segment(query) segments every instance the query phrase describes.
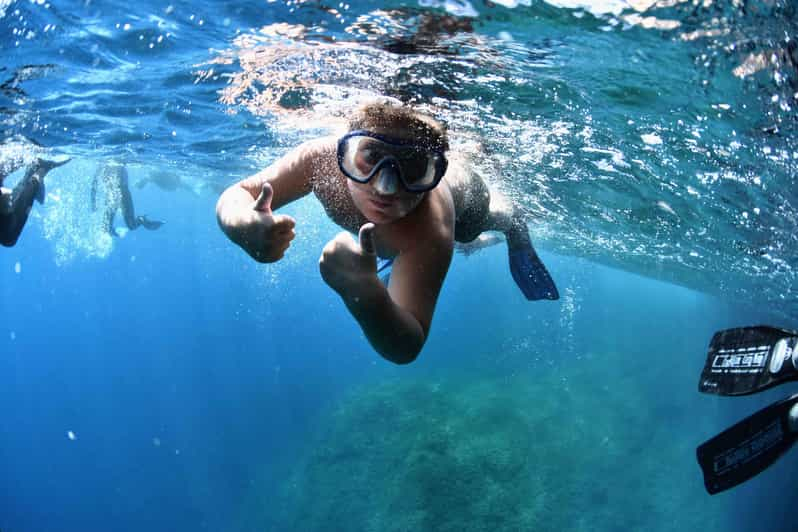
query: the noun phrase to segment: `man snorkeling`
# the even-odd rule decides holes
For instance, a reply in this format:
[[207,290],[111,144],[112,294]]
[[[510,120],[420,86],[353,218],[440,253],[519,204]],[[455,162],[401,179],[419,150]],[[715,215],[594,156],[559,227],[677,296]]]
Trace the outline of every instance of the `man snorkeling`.
[[[533,249],[524,220],[508,207],[502,209],[492,205],[488,187],[479,176],[467,168],[464,160],[448,153],[447,132],[440,122],[404,106],[380,102],[365,105],[349,120],[349,131],[342,138],[324,137],[304,143],[262,171],[227,188],[217,200],[217,219],[223,232],[258,262],[267,263],[280,261],[295,235],[295,220],[273,211],[314,191],[333,222],[359,236],[356,243],[346,231],[338,234],[323,250],[319,263],[322,279],[339,294],[375,350],[386,359],[398,364],[410,363],[419,355],[428,335],[436,302],[452,257],[455,242],[473,242],[482,232],[492,230],[504,232],[508,243],[512,276],[528,299],[558,299],[557,289]],[[377,274],[377,257],[393,260],[390,282],[384,286]]]
[[131,194],[129,188],[128,174],[125,166],[117,162],[110,162],[99,167],[92,180],[90,193],[91,205],[92,210],[96,210],[96,200],[98,184],[102,186],[105,197],[103,216],[103,229],[112,236],[118,236],[114,227],[114,219],[117,211],[121,211],[122,216],[128,229],[133,230],[141,226],[149,230],[155,230],[162,226],[164,222],[149,219],[143,215],[136,216]]
[[29,141],[11,141],[5,144],[20,144],[10,151],[15,155],[3,159],[0,163],[0,244],[7,247],[11,247],[15,245],[27,221],[34,199],[41,204],[45,201],[45,191],[44,178],[49,171],[68,162],[69,158],[58,161],[54,161],[37,158],[27,169],[23,177],[12,190],[1,186],[6,177],[23,166],[25,162],[22,155],[30,144]]

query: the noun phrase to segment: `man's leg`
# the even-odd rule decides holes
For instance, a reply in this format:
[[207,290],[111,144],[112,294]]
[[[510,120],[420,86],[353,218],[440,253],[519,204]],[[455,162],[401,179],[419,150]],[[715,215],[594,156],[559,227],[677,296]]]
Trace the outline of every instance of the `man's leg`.
[[133,230],[141,226],[149,230],[154,230],[159,228],[164,223],[156,220],[150,220],[144,215],[136,216],[132,198],[129,188],[126,176],[121,183],[121,208],[123,217],[128,228]]
[[134,230],[141,224],[136,216],[131,194],[128,185],[128,181],[126,173],[120,184],[120,208],[125,223],[129,230]]
[[43,204],[45,191],[44,182],[44,177],[51,170],[68,162],[70,157],[58,162],[48,160],[38,159],[33,165],[29,167],[23,177],[11,193],[4,189],[0,201],[0,244],[10,247],[16,243],[26,223],[34,198]]

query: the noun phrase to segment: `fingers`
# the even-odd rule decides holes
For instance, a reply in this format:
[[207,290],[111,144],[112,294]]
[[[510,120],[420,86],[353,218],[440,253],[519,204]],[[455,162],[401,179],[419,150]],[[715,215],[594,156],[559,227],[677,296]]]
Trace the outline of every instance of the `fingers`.
[[294,229],[295,225],[294,219],[286,215],[273,215],[260,212],[259,214],[253,214],[253,219],[248,222],[246,229],[238,243],[251,256],[257,261],[263,263],[272,263],[282,259],[291,242],[296,236]]
[[273,240],[267,245],[258,249],[245,248],[252,257],[257,261],[263,263],[272,263],[281,260],[284,256],[291,244],[291,240],[294,238],[293,229],[291,233]]
[[288,233],[292,233],[295,226],[295,222],[293,218],[287,215],[274,215],[273,218],[273,227],[275,232],[283,234]]
[[295,222],[290,216],[284,215],[278,215],[273,217],[273,221],[271,239],[276,242],[283,252],[289,247],[290,241],[294,239],[296,235],[294,230]]
[[292,241],[296,236],[294,231],[295,223],[291,217],[283,215],[274,216],[274,222],[271,227],[269,236],[266,237],[267,247],[268,251],[263,256],[267,258],[266,262],[274,262],[283,258],[284,254],[290,246]]
[[357,254],[356,245],[349,233],[345,232],[339,232],[336,236],[325,245],[319,259],[319,267],[322,278],[328,285],[333,286],[337,278],[339,278],[342,270],[348,271],[352,268],[341,265],[349,263],[345,258]]
[[276,262],[280,260],[284,257],[287,246],[282,249],[276,249],[265,251],[261,250],[251,251],[249,253],[251,257],[260,263],[272,263]]
[[273,188],[268,182],[264,182],[261,192],[257,199],[255,201],[254,210],[266,213],[268,214],[271,213],[271,206],[273,195]]
[[341,254],[354,255],[358,253],[357,245],[354,242],[351,234],[345,231],[339,233],[324,246],[320,259],[320,263],[329,262],[334,256],[341,256]]
[[365,254],[371,255],[375,255],[374,234],[375,227],[374,223],[368,222],[361,227],[359,233],[359,241],[360,247]]

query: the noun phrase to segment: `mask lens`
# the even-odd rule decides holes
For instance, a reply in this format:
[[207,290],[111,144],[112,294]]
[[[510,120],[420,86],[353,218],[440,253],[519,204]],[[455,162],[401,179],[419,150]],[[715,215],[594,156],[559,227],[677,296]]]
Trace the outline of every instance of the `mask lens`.
[[405,184],[409,190],[424,190],[435,184],[436,177],[438,177],[436,160],[440,157],[436,154],[425,153],[427,152],[416,151],[415,157],[400,161]]
[[349,177],[356,180],[364,182],[370,178],[375,166],[384,158],[384,149],[381,149],[382,142],[378,140],[363,136],[355,136],[347,139],[342,145],[341,163],[342,168]]
[[377,169],[390,160],[398,167],[402,182],[406,189],[413,192],[425,191],[433,187],[444,173],[446,166],[445,159],[442,154],[429,151],[419,146],[398,144],[384,141],[367,135],[356,135],[342,138],[339,144],[339,163],[342,170],[349,178],[362,183],[368,182],[373,176]]
[[395,150],[394,155],[408,184],[416,182],[423,179],[423,177],[427,172],[430,157],[428,153],[417,148],[412,148],[405,147]]

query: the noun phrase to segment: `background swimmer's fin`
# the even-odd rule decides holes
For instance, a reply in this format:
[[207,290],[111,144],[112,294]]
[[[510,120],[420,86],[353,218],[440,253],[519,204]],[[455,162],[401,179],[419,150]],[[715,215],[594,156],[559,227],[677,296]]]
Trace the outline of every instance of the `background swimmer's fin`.
[[139,224],[149,230],[155,230],[162,226],[165,223],[160,221],[154,220],[149,220],[146,216],[142,215],[141,216],[137,216],[137,220]]
[[516,283],[523,293],[527,300],[539,300],[544,299],[555,300],[559,299],[558,291],[549,273],[537,255],[533,247],[527,231],[526,226],[521,229],[515,229],[507,232],[507,241],[509,253],[509,259],[511,274]]
[[697,458],[704,475],[705,487],[711,495],[733,487],[757,475],[773,463],[793,445],[798,437],[798,393],[789,398],[768,406],[699,446],[697,450]]
[[788,381],[798,380],[798,332],[766,326],[753,326],[720,331],[715,334],[710,342],[706,362],[699,381],[699,392],[730,396],[752,394]]
[[43,204],[46,197],[46,188],[44,182],[44,178],[49,171],[65,164],[72,159],[69,157],[63,157],[57,160],[38,159],[32,168],[32,175],[36,175],[36,179],[38,187],[35,193],[34,198],[39,204]]
[[71,157],[66,156],[62,156],[55,159],[37,159],[35,164],[36,168],[46,174],[48,172],[55,168],[62,166],[67,163],[71,161]]

